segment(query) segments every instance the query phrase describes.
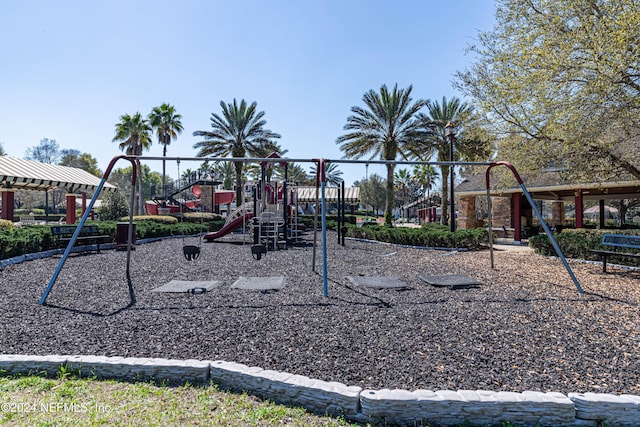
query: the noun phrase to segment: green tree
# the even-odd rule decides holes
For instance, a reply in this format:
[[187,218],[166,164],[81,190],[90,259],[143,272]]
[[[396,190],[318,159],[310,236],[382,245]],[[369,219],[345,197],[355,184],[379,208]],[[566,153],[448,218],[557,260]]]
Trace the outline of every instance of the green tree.
[[[115,135],[112,141],[116,142],[120,141],[119,148],[128,155],[133,155],[138,156],[142,155],[143,151],[149,149],[151,144],[151,127],[148,121],[137,111],[133,116],[126,114],[120,116],[120,122],[116,123],[115,128],[116,128]],[[138,203],[137,210],[133,213],[143,212],[143,203],[142,192],[138,191]],[[141,174],[138,174],[138,187],[141,191],[142,185],[141,178]]]
[[[419,117],[424,127],[430,130],[427,135],[428,153],[434,153],[435,159],[440,162],[448,162],[450,158],[450,142],[445,133],[445,126],[450,122],[455,123],[457,134],[454,141],[453,161],[466,160],[471,161],[488,156],[487,140],[476,140],[477,132],[466,131],[473,128],[474,124],[473,108],[468,104],[455,97],[449,100],[444,96],[441,103],[428,101],[427,106],[428,114],[420,113]],[[441,175],[442,207],[441,223],[449,224],[449,179],[450,167],[446,165],[440,165]]]
[[376,216],[379,210],[385,209],[385,205],[388,207],[386,184],[385,180],[378,174],[372,174],[372,175],[356,184],[360,187],[360,192],[362,203],[365,208],[371,207]]
[[427,165],[421,164],[423,165],[415,165],[412,172],[414,181],[420,188],[422,193],[422,197],[429,198],[430,194],[430,190],[433,189],[437,181],[438,173],[433,165]]
[[102,177],[103,173],[98,167],[97,159],[88,153],[82,153],[76,149],[62,149],[60,152],[60,165],[65,166],[72,167],[84,170],[98,177]]
[[[159,106],[154,107],[149,115],[149,122],[152,129],[156,131],[158,141],[163,147],[163,157],[166,157],[167,150],[167,146],[170,145],[171,141],[177,139],[177,136],[183,132],[183,126],[181,121],[182,116],[176,112],[175,107],[167,103],[164,103]],[[166,162],[163,158],[162,167],[162,180],[163,196],[166,200]]]
[[[425,100],[412,101],[411,95],[412,85],[405,89],[397,89],[397,83],[390,92],[386,85],[382,86],[379,93],[371,90],[364,94],[363,99],[366,108],[355,106],[351,108],[353,114],[347,118],[347,122],[343,129],[349,132],[339,137],[337,142],[347,158],[361,158],[367,156],[370,160],[377,156],[384,160],[396,160],[398,155],[404,158],[414,157],[425,138],[425,131],[416,116],[420,109],[427,104]],[[385,223],[391,226],[394,197],[393,179],[395,164],[387,164]]]
[[235,168],[233,162],[226,161],[222,161],[216,163],[214,167],[214,171],[221,179],[223,183],[223,188],[227,190],[233,189],[234,176],[235,172]]
[[0,143],[0,156],[6,156],[7,154],[2,143]]
[[411,193],[413,181],[413,176],[409,170],[404,168],[394,172],[394,186],[396,193],[400,195],[401,198],[400,205],[404,205],[410,202],[409,197]]
[[[340,186],[343,180],[342,176],[343,172],[338,169],[338,163],[331,163],[325,166],[325,182],[327,185],[336,187]],[[313,165],[310,169],[311,174],[315,177],[317,172],[317,166]]]
[[[138,186],[139,190],[138,195],[144,200],[148,199],[154,196],[154,189],[160,188],[162,178],[160,174],[151,170],[149,166],[143,163],[139,169],[138,179],[139,178]],[[131,193],[132,189],[131,183],[132,167],[130,166],[125,168],[121,168],[113,170],[109,178],[109,182],[118,187],[118,189],[129,197]],[[142,213],[144,210],[140,210]]]
[[[299,185],[313,185],[314,181],[306,172],[302,166],[294,162],[289,162],[287,167],[288,169],[288,179],[290,183],[295,183]],[[281,181],[284,180],[284,167],[277,166],[275,169],[276,178]]]
[[126,197],[121,191],[112,191],[106,193],[102,199],[100,210],[100,220],[109,220],[116,221],[120,218],[129,215],[129,209]]
[[[256,101],[248,105],[243,98],[239,105],[234,98],[233,103],[225,103],[221,100],[222,115],[211,113],[211,131],[195,131],[192,135],[205,138],[204,140],[196,143],[193,147],[199,150],[197,156],[223,157],[228,156],[239,158],[248,156],[257,157],[269,151],[278,151],[279,147],[272,141],[280,137],[280,135],[264,128],[266,124],[263,111],[258,112]],[[236,202],[238,207],[243,204],[243,161],[234,162],[235,170]]]
[[494,30],[478,34],[478,45],[470,47],[477,59],[471,67],[457,73],[457,86],[466,95],[472,97],[474,102],[490,120],[501,140],[499,147],[501,157],[505,157],[526,172],[532,173],[551,165],[562,167],[571,178],[590,180],[609,179],[629,174],[640,180],[640,78],[640,17],[637,0],[579,0],[560,2],[541,0],[498,0]]

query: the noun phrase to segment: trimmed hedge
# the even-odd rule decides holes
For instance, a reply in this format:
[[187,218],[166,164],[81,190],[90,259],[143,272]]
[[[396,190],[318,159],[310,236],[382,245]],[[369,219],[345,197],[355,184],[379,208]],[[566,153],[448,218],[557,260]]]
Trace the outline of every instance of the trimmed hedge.
[[[51,233],[50,225],[34,225],[27,227],[0,227],[0,259],[6,259],[16,256],[58,248],[58,243]],[[224,225],[224,221],[220,220],[199,222],[177,222],[176,218],[168,217],[175,223],[169,224],[140,218],[140,221],[136,221],[136,238],[139,239],[171,236],[190,235],[219,230]],[[115,241],[117,226],[117,221],[87,221],[87,225],[97,225],[99,229],[99,234],[112,236],[112,241]]]
[[[611,250],[612,248],[601,244],[603,234],[608,233],[631,235],[640,235],[637,230],[609,230],[579,229],[566,229],[555,235],[556,240],[565,257],[569,258],[591,260],[600,260],[598,256],[589,252],[590,249],[605,250]],[[529,238],[529,246],[533,248],[536,253],[547,256],[555,256],[557,255],[549,239],[546,235],[543,234]],[[611,257],[615,262],[620,264],[634,266],[640,266],[640,260],[621,257]],[[625,249],[624,252],[640,253],[638,250]]]

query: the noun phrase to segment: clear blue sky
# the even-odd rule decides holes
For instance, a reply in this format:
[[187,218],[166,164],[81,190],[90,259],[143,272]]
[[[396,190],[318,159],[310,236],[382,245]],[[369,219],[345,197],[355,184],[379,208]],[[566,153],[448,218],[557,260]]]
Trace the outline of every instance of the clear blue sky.
[[[27,147],[37,145],[42,138],[56,139],[61,148],[73,148],[94,155],[103,170],[111,158],[121,153],[113,141],[114,127],[123,113],[147,115],[153,107],[169,101],[183,117],[184,133],[169,146],[168,156],[195,156],[193,131],[210,129],[210,114],[220,112],[220,101],[231,102],[234,98],[257,102],[258,109],[266,112],[267,128],[283,135],[279,142],[291,158],[342,158],[335,140],[341,134],[352,105],[362,105],[362,95],[370,89],[378,90],[382,84],[413,87],[414,98],[438,99],[460,95],[451,86],[454,72],[468,66],[474,58],[464,52],[476,39],[478,32],[493,28],[495,0],[436,1],[432,0],[317,0],[257,0],[239,1],[197,0],[22,1],[0,0],[0,38],[2,44],[0,65],[0,140],[9,156],[24,157]],[[340,166],[348,184],[365,176],[364,166]],[[155,142],[148,155],[161,156],[161,146]],[[153,170],[161,171],[161,163],[149,163]],[[176,175],[175,164],[168,166],[168,173]],[[181,168],[198,166],[182,163]]]

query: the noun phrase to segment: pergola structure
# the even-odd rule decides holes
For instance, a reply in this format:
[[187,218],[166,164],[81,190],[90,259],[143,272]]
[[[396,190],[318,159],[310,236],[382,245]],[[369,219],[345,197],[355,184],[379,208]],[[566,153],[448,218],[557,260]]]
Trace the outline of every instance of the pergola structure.
[[[552,201],[552,225],[565,225],[564,202],[573,202],[575,206],[575,228],[582,228],[584,224],[584,200],[595,200],[599,201],[600,219],[600,228],[604,227],[604,220],[605,200],[640,199],[640,181],[636,180],[589,183],[559,183],[552,175],[548,174],[537,182],[530,184],[527,188],[533,199]],[[510,187],[502,189],[492,189],[491,193],[494,221],[494,226],[503,226],[507,228],[513,228],[514,242],[522,239],[525,227],[530,226],[532,218],[531,208],[528,203],[523,197],[523,190],[519,187]],[[459,198],[458,219],[460,228],[474,228],[476,224],[476,205],[475,201],[478,196],[486,198],[485,176],[479,173],[468,178],[456,188],[455,194]]]
[[[14,213],[15,191],[20,189],[25,190],[48,191],[57,188],[63,188],[67,190],[66,201],[66,222],[73,225],[76,221],[76,196],[81,195],[83,212],[86,208],[86,192],[96,190],[100,184],[101,179],[81,169],[4,156],[0,156],[0,196],[2,200],[0,218],[13,221]],[[116,187],[107,183],[102,188],[106,191],[115,191]]]

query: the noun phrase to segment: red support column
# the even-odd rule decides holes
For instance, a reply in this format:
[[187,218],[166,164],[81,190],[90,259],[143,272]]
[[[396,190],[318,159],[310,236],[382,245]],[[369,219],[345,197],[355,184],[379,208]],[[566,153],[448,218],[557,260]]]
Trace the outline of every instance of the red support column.
[[66,224],[75,224],[76,220],[76,194],[66,194]]
[[514,229],[514,243],[519,243],[521,240],[521,232],[522,228],[521,219],[521,211],[522,193],[514,193],[512,198],[513,204],[513,209],[514,215],[513,213]]
[[575,213],[576,225],[575,223],[576,228],[583,228],[583,210],[584,212],[583,198],[581,190],[575,190]]
[[2,207],[1,219],[5,219],[11,221],[15,220],[14,219],[15,189],[2,189],[1,193],[2,199],[2,203],[1,207]]

